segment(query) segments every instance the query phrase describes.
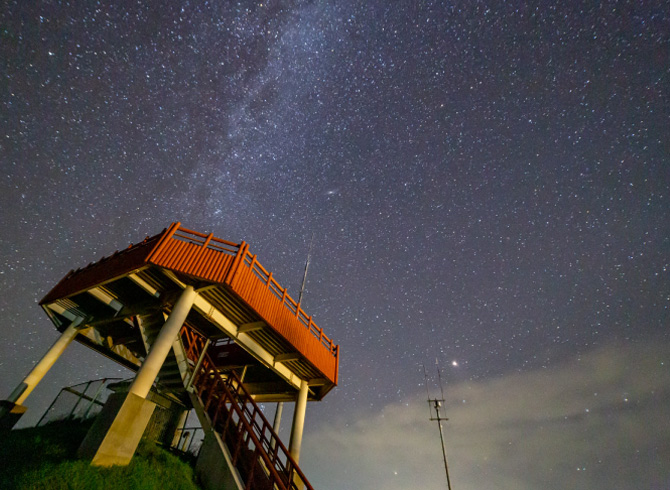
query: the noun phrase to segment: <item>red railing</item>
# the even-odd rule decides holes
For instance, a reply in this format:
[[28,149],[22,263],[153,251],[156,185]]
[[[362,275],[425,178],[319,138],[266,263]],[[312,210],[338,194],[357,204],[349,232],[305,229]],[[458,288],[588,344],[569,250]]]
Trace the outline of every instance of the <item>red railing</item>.
[[244,265],[250,268],[256,277],[267,285],[267,289],[292,313],[297,317],[298,321],[304,325],[313,336],[317,338],[324,347],[326,347],[333,356],[337,356],[337,347],[332,340],[324,334],[322,329],[313,322],[312,317],[307,315],[300,306],[287,292],[286,288],[282,288],[274,278],[272,273],[266,270],[257,260],[257,256],[250,253],[247,246],[245,249],[240,249]]
[[[181,227],[176,221],[162,235],[148,256],[146,261],[205,279],[226,284],[252,306],[267,321],[269,325],[280,333],[321,370],[329,378],[336,383],[339,353],[338,347],[287,292],[274,278],[272,273],[266,270],[257,260],[257,256],[249,252],[249,246],[246,242],[234,243]],[[305,337],[300,328],[305,328],[310,335]]]
[[[220,435],[231,453],[233,464],[237,469],[245,484],[245,489],[314,490],[285,447],[260,409],[234,373],[229,373],[222,377],[211,358],[205,353],[199,369],[195,372],[193,385],[205,411],[209,416],[212,426]],[[206,339],[184,326],[181,332],[181,340],[188,357],[194,364],[200,358]]]
[[230,255],[234,255],[235,259],[230,269],[226,282],[231,282],[242,260],[243,264],[250,268],[255,276],[267,285],[267,289],[290,311],[295,314],[299,321],[335,356],[337,352],[337,346],[324,334],[322,329],[313,322],[312,317],[307,315],[300,306],[274,278],[272,273],[266,270],[257,260],[257,255],[249,253],[249,247],[246,242],[236,243],[214,237],[212,233],[208,235],[192,230],[181,227],[179,223],[174,223],[167,231],[166,235],[157,248],[169,239],[176,239]]

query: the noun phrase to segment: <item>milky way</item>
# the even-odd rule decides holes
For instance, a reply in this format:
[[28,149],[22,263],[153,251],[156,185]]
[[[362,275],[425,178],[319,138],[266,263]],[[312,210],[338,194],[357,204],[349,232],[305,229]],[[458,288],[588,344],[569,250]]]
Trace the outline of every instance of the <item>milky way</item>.
[[[573,488],[667,488],[670,430],[667,421],[645,436],[622,438],[625,422],[611,430],[595,421],[668,413],[670,386],[670,143],[670,15],[664,2],[566,2],[560,6],[473,2],[97,2],[83,1],[6,2],[0,11],[0,207],[0,311],[3,317],[0,386],[5,396],[57,336],[36,302],[67,272],[160,231],[172,221],[234,241],[245,240],[293,296],[297,296],[311,235],[316,236],[303,307],[341,347],[340,386],[321,403],[308,406],[308,440],[305,472],[321,488],[402,488],[426,478],[421,488],[443,488],[439,440],[427,418],[422,364],[443,366],[448,412],[458,413],[445,426],[456,488],[563,488],[567,480]],[[600,391],[599,410],[580,413],[604,439],[558,439],[549,421],[545,439],[534,434],[528,456],[549,447],[557,462],[528,475],[508,459],[504,446],[520,434],[482,445],[458,432],[473,422],[454,392],[504,393],[503,385],[520,400],[526,379],[542,401],[542,373],[576,404]],[[366,430],[379,423],[377,436],[427,430],[421,438],[407,436],[406,455],[425,445],[437,452],[412,463],[368,457],[375,447],[352,444],[352,461],[337,459],[332,436],[365,423]],[[124,371],[75,345],[27,403],[36,418],[61,386]],[[498,402],[482,394],[474,411],[493,426]],[[383,424],[377,417],[387,409],[395,422],[411,414],[411,423]],[[577,423],[576,409],[566,401],[564,423]],[[519,419],[533,426],[534,416],[525,412]],[[653,381],[639,390],[640,378]]]

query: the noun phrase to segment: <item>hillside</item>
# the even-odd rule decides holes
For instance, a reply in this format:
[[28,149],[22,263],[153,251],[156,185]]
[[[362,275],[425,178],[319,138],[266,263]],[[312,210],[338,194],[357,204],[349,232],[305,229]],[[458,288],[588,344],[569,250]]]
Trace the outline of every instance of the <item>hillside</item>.
[[126,467],[100,468],[90,466],[88,462],[76,459],[76,451],[91,423],[73,421],[53,423],[43,427],[22,429],[0,434],[0,481],[3,489],[28,490],[88,490],[92,488],[103,490],[199,490],[192,467],[172,454],[150,443],[142,443],[130,465]]

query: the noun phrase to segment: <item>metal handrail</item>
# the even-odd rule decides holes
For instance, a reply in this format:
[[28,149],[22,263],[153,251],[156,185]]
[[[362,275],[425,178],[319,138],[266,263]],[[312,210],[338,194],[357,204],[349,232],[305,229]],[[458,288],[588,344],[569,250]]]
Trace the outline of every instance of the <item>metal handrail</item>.
[[301,307],[274,278],[272,273],[265,269],[257,260],[257,256],[251,253],[246,242],[237,243],[224,240],[219,238],[182,227],[180,223],[176,222],[163,232],[159,242],[150,254],[149,258],[158,255],[161,248],[170,240],[176,240],[188,242],[196,246],[211,249],[234,257],[226,282],[232,282],[240,266],[248,267],[260,282],[264,282],[267,288],[298,320],[321,344],[334,357],[338,357],[338,348],[329,337],[324,334],[322,329],[303,311]]
[[257,256],[250,253],[248,250],[244,251],[240,250],[244,257],[242,261],[245,266],[249,267],[257,278],[266,284],[268,289],[291,313],[295,314],[298,319],[309,331],[313,335],[330,351],[331,355],[336,356],[337,350],[331,339],[324,334],[322,329],[314,323],[311,316],[308,316],[300,306],[274,278],[272,273],[266,270],[257,260]]
[[[221,375],[212,359],[206,353],[198,371],[194,373],[194,387],[205,411],[210,417],[212,425],[226,442],[233,457],[233,463],[243,475],[247,489],[254,488],[253,483],[256,469],[262,470],[270,484],[281,490],[313,489],[264,415],[235,373],[231,373],[225,377]],[[182,342],[190,360],[195,362],[205,341],[203,337],[184,326],[181,333]],[[248,454],[247,450],[253,450],[252,455]]]

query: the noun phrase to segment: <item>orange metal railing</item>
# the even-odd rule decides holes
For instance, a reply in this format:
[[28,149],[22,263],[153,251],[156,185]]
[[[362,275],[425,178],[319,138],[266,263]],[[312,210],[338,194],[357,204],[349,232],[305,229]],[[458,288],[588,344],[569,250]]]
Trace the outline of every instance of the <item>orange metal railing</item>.
[[167,229],[147,257],[148,262],[227,285],[264,318],[270,327],[277,331],[329,378],[336,384],[339,358],[339,346],[334,343],[302,308],[258,261],[257,256],[249,252],[249,246],[246,242],[236,243],[228,241],[181,227],[177,221]]
[[[297,490],[301,489],[314,490],[311,486],[251,396],[234,373],[230,373],[223,377],[210,357],[205,353],[203,361],[197,371],[193,374],[195,391],[211,421],[212,426],[219,434],[231,453],[233,465],[237,468],[247,490],[258,489]],[[205,338],[184,326],[180,335],[182,343],[189,359],[195,363],[200,356],[205,344]]]
[[296,316],[299,322],[303,324],[314,337],[318,339],[323,346],[328,349],[333,356],[337,356],[337,345],[323,333],[323,330],[314,323],[311,315],[309,316],[303,311],[299,304],[288,294],[286,289],[281,287],[277,281],[273,277],[272,273],[267,271],[257,260],[257,256],[250,253],[247,249],[242,251],[243,262],[252,272],[258,279],[266,284],[268,289],[275,298],[282,302],[285,308]]

